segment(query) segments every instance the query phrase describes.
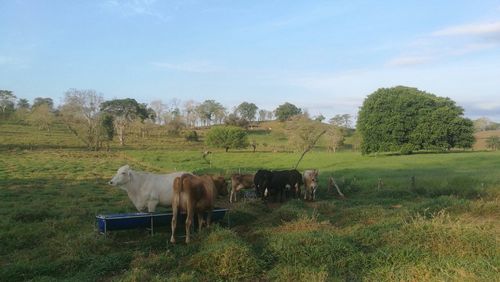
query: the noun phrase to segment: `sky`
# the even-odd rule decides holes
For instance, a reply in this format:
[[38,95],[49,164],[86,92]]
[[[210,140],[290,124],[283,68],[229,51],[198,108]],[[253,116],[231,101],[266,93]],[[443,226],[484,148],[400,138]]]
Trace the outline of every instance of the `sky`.
[[84,1],[56,0],[0,0],[0,89],[11,90],[19,98],[51,97],[58,105],[68,89],[94,89],[107,99],[134,98],[143,104],[158,100],[168,103],[174,99],[184,102],[190,100],[201,102],[210,98],[224,105],[230,111],[243,101],[255,103],[260,109],[272,110],[288,101],[309,112],[311,116],[322,115],[329,118],[337,114],[356,115],[366,96],[381,88],[405,85],[454,100],[465,109],[465,116],[470,118],[487,117],[500,122],[500,1],[421,0],[417,1],[287,1],[164,0],[88,0]]

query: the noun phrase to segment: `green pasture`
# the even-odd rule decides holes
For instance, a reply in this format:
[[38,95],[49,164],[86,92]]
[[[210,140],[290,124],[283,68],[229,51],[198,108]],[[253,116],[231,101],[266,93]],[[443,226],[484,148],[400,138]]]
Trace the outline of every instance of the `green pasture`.
[[[191,245],[169,243],[170,230],[162,227],[151,237],[146,230],[114,231],[106,238],[94,231],[95,214],[136,211],[124,191],[106,184],[120,166],[129,163],[134,169],[155,172],[167,172],[179,170],[228,174],[235,172],[255,172],[258,168],[281,169],[293,167],[301,154],[258,149],[255,154],[247,150],[223,152],[216,150],[204,160],[201,153],[202,144],[187,145],[180,139],[165,141],[165,146],[156,141],[141,144],[133,143],[123,150],[114,146],[110,152],[90,152],[83,149],[60,129],[60,137],[40,137],[40,143],[28,132],[25,138],[5,137],[29,130],[0,126],[2,146],[0,154],[0,281],[52,281],[56,280],[85,281],[326,281],[494,281],[500,278],[500,228],[500,152],[465,152],[433,154],[363,156],[354,152],[327,153],[320,150],[306,154],[298,169],[316,168],[320,170],[320,187],[316,203],[297,200],[266,205],[258,201],[245,201],[229,204],[227,198],[219,198],[218,205],[230,208],[230,226],[216,225],[195,235]],[[333,192],[326,191],[329,176],[334,177],[347,198],[342,200]],[[35,146],[24,146],[31,137]]]

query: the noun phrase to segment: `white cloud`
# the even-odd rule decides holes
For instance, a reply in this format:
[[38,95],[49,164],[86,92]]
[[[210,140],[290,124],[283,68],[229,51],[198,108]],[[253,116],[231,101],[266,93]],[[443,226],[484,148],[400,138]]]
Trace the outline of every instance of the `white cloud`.
[[450,61],[463,56],[472,55],[489,50],[500,48],[500,21],[495,22],[487,22],[452,26],[437,30],[416,38],[406,46],[405,50],[402,50],[401,54],[392,58],[387,61],[386,66],[397,67],[406,67],[435,63],[446,60]]
[[432,33],[432,35],[437,36],[473,36],[496,35],[500,35],[500,21],[496,22],[478,23],[453,26],[438,30]]

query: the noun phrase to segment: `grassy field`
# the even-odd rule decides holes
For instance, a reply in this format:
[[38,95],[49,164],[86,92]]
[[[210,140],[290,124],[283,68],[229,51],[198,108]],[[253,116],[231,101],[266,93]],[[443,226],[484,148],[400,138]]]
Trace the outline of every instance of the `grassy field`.
[[[182,170],[224,173],[243,171],[252,172],[260,168],[280,169],[292,167],[300,156],[296,153],[261,151],[254,153],[246,151],[214,152],[206,161],[201,158],[202,144],[187,145],[180,139],[170,139],[161,143],[151,141],[105,152],[87,152],[61,128],[50,134],[15,125],[0,125],[0,281],[46,281],[61,280],[84,281],[214,281],[218,280],[275,281],[416,281],[443,280],[450,281],[498,281],[500,262],[500,152],[469,152],[399,156],[380,155],[367,157],[353,152],[328,153],[316,151],[306,155],[298,169],[318,168],[320,172],[319,198],[316,202],[290,201],[283,204],[266,205],[258,201],[243,201],[230,205],[225,197],[218,200],[218,205],[230,208],[230,226],[215,226],[196,234],[192,243],[172,245],[168,242],[170,231],[164,227],[151,236],[144,230],[113,232],[106,239],[94,231],[95,214],[136,211],[123,191],[105,184],[122,164],[130,164],[134,169],[155,172]],[[327,190],[327,180],[332,174],[348,199],[341,200]],[[277,136],[260,135],[259,142],[268,142],[272,147]],[[411,184],[410,178],[415,177],[415,185]]]

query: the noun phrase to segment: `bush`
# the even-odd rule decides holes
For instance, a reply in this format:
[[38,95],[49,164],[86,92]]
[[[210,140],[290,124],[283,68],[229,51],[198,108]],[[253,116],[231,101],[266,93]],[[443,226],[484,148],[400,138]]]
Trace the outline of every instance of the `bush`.
[[192,130],[184,133],[184,137],[186,141],[194,142],[198,142],[199,141],[199,137],[196,131]]
[[221,148],[225,148],[226,152],[231,148],[233,149],[246,148],[249,144],[246,131],[238,127],[232,126],[215,126],[207,133],[206,138],[206,144],[210,146]]

